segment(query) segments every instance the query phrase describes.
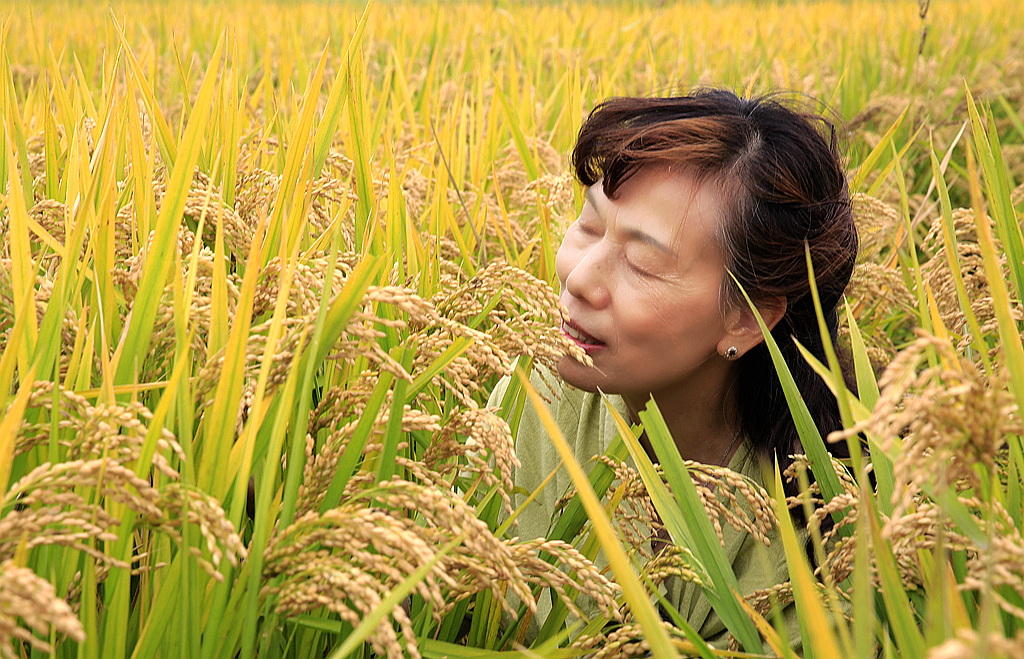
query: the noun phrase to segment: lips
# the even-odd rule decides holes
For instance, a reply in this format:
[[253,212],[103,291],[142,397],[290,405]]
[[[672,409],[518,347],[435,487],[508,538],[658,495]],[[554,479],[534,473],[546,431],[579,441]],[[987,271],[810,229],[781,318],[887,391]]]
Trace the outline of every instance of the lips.
[[602,347],[606,345],[604,342],[589,334],[577,325],[571,321],[563,319],[562,326],[562,331],[578,345],[586,350],[594,349]]

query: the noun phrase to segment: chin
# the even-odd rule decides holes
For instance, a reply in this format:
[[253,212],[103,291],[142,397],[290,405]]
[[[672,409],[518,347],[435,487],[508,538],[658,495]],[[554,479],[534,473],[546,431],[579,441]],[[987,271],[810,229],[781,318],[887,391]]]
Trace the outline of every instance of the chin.
[[[557,369],[558,373],[562,380],[573,387],[592,393],[598,393],[599,387],[593,376],[595,374],[592,368],[585,365],[568,356],[564,356],[559,360]],[[605,393],[609,393],[606,389],[602,387]]]

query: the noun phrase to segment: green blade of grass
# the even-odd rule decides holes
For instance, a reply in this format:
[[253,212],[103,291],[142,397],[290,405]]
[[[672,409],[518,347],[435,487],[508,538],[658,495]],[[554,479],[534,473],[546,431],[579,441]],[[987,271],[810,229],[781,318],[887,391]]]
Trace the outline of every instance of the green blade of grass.
[[904,109],[900,115],[887,130],[876,145],[864,160],[858,168],[850,183],[850,190],[859,190],[863,185],[868,175],[876,170],[877,166],[883,155],[887,152],[895,134],[898,131],[906,117],[910,107]]
[[[853,419],[851,410],[850,395],[845,382],[842,369],[835,351],[821,305],[820,297],[818,292],[811,253],[809,243],[805,242],[805,257],[809,284],[819,329],[820,338],[833,380],[836,384],[834,394],[837,398],[840,414],[844,427],[849,427],[853,425]],[[858,439],[855,435],[850,435],[847,440],[852,466],[855,473],[859,473],[862,459],[862,448]]]
[[529,181],[534,181],[539,177],[540,171],[535,159],[533,151],[529,148],[519,117],[502,87],[496,84],[493,91],[499,100],[519,155],[521,159]]
[[[197,485],[203,490],[222,500],[230,486],[230,479],[220,478],[217,470],[228,464],[228,458],[235,434],[234,429],[246,366],[245,361],[253,308],[255,291],[259,269],[252,267],[246,269],[239,291],[239,296],[234,313],[234,320],[224,348],[224,356],[211,407],[204,416],[204,429],[201,453],[196,453],[200,463],[197,475]],[[249,260],[258,263],[262,242],[259,237],[260,228],[250,246]]]
[[[314,151],[313,177],[318,176],[322,169],[328,156],[334,134],[341,117],[345,105],[349,98],[347,94],[349,67],[343,65],[338,67],[338,72],[330,91],[325,105],[322,118],[313,139]],[[342,58],[342,62],[349,62],[355,50],[362,42],[364,32],[373,2],[369,0],[365,5],[362,13]]]
[[342,494],[362,455],[362,451],[369,439],[378,415],[393,381],[395,377],[389,372],[383,372],[379,377],[376,387],[361,412],[360,420],[353,432],[346,449],[341,458],[325,494],[320,509],[322,513],[338,505]]
[[268,221],[266,247],[263,251],[260,266],[264,268],[273,256],[283,257],[292,251],[291,243],[301,230],[306,214],[301,212],[298,217],[288,211],[301,199],[300,186],[311,177],[309,151],[319,94],[327,59],[326,48],[322,54],[308,84],[301,111],[294,128],[289,137],[289,147],[286,152],[284,167]]
[[[402,429],[405,405],[407,398],[408,381],[403,378],[395,378],[395,383],[392,390],[392,397],[387,426],[385,430],[377,473],[377,481],[381,482],[389,480],[395,475],[397,466],[396,461],[399,441],[402,435]],[[411,366],[415,350],[407,346],[396,346],[392,353],[393,358],[408,372]]]
[[[856,524],[854,566],[851,581],[853,592],[852,613],[854,617],[852,621],[855,656],[862,657],[871,655],[874,650],[874,639],[877,623],[877,614],[874,603],[877,596],[877,591],[874,585],[872,571],[869,519],[865,516],[860,516]],[[875,496],[867,484],[867,478],[862,473],[860,491],[861,507],[865,498]],[[877,499],[879,503],[886,501],[879,495]]]
[[929,151],[934,181],[937,189],[940,202],[944,252],[949,266],[959,303],[971,335],[971,342],[987,374],[992,375],[992,366],[980,327],[964,283],[958,255],[956,234],[952,214],[952,207],[947,187],[937,158],[934,151]]
[[[280,402],[271,425],[270,444],[259,484],[254,515],[254,532],[249,548],[249,577],[245,600],[241,648],[241,657],[254,656],[260,618],[269,615],[269,611],[264,611],[260,601],[260,591],[263,584],[263,555],[272,532],[277,526],[277,514],[270,506],[277,486],[277,472],[280,467],[280,455],[285,441],[287,426],[291,419],[301,372],[299,360],[295,360],[286,377],[285,385],[279,396]],[[305,345],[305,335],[299,339],[298,353]]]
[[987,123],[980,115],[968,88],[967,103],[972,126],[973,141],[982,169],[986,200],[999,238],[1006,253],[1007,265],[1010,271],[1010,281],[1018,299],[1024,299],[1024,236],[1012,203],[1011,190],[1003,157],[998,128],[994,125],[990,110],[986,108]]
[[[32,177],[27,175],[30,171],[28,156],[29,152],[26,141],[24,123],[15,97],[14,86],[10,64],[7,60],[6,50],[0,50],[3,57],[3,72],[4,92],[8,97],[4,119],[7,132],[7,140],[8,148],[13,141],[14,154],[17,159],[18,169],[24,173],[20,178],[21,191],[24,199],[29,200],[33,199]],[[13,171],[14,160],[8,159],[10,171]],[[9,193],[13,190],[9,189]]]
[[[303,395],[295,412],[295,418],[293,422],[293,439],[289,454],[279,521],[280,528],[287,528],[293,521],[302,471],[305,464],[305,443],[309,421],[310,400]],[[333,294],[333,283],[338,253],[339,233],[335,231],[335,238],[332,242],[327,264],[321,301],[308,352],[316,354],[323,338],[329,302]],[[319,367],[318,363],[307,359],[304,363],[304,376],[300,391],[306,392],[312,389],[315,374]]]
[[7,164],[8,178],[7,197],[8,235],[11,263],[10,267],[13,303],[15,319],[26,317],[22,339],[18,344],[17,355],[19,373],[27,373],[31,358],[36,349],[39,329],[37,325],[35,290],[36,268],[29,238],[29,217],[22,186],[22,177],[11,150],[9,132],[5,141],[3,156]]
[[[6,493],[8,489],[17,434],[17,430],[20,426],[32,391],[32,386],[21,386],[13,402],[6,410],[3,417],[0,421],[0,492]],[[34,366],[26,371],[24,379],[28,382],[34,381]]]
[[367,118],[370,114],[361,74],[362,62],[357,49],[346,62],[345,66],[349,68],[346,80],[348,86],[349,108],[349,131],[351,136],[350,145],[354,152],[350,154],[354,165],[354,176],[357,195],[355,225],[355,251],[365,253],[369,246],[363,243],[376,205],[373,187],[373,174],[370,166],[372,138],[368,131]]

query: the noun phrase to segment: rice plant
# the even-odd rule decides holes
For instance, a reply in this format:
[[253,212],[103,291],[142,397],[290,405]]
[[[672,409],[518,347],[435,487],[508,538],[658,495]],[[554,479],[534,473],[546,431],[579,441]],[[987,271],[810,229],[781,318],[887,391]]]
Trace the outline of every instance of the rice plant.
[[[772,624],[772,606],[795,600],[805,631],[805,656],[1018,657],[1024,650],[1024,453],[1021,438],[1024,163],[1024,16],[1017,2],[857,2],[501,5],[196,3],[17,3],[0,10],[0,412],[0,655],[7,657],[182,657],[505,656],[530,643],[532,655],[621,657],[792,654]],[[499,377],[549,366],[573,347],[558,333],[552,262],[565,221],[573,218],[582,194],[569,175],[566,156],[585,111],[610,94],[667,93],[704,83],[744,90],[788,89],[826,101],[842,119],[864,248],[849,294],[843,347],[855,358],[858,392],[846,392],[833,364],[815,364],[835,388],[848,422],[842,437],[805,437],[808,456],[778,478],[816,479],[799,497],[761,490],[727,471],[680,461],[651,466],[626,423],[605,456],[565,456],[576,485],[547,539],[518,538],[513,434],[522,410],[543,398],[515,378],[498,410],[484,407]],[[792,580],[764,592],[734,595],[717,541],[729,526],[785,545]],[[711,649],[673,612],[656,610],[657,588],[671,578],[694,583],[712,600],[733,637],[727,649]],[[821,459],[825,441],[864,442],[864,459],[845,465]],[[794,508],[806,510],[814,561],[796,539]],[[652,442],[670,445],[653,408],[642,417]],[[526,640],[540,598],[554,604],[538,634]],[[829,514],[837,523],[822,535],[818,523]]]

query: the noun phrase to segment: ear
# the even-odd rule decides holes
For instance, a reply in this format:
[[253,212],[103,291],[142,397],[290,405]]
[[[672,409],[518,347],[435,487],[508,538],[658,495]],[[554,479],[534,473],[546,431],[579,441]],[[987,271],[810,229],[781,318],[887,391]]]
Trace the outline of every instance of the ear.
[[[763,337],[760,326],[751,308],[744,302],[742,307],[737,307],[727,312],[726,317],[726,332],[717,346],[719,354],[725,356],[731,353],[731,348],[735,348],[735,359],[745,354],[763,341]],[[775,297],[757,304],[757,309],[768,329],[772,330],[785,314],[787,307],[787,300],[783,297]]]

